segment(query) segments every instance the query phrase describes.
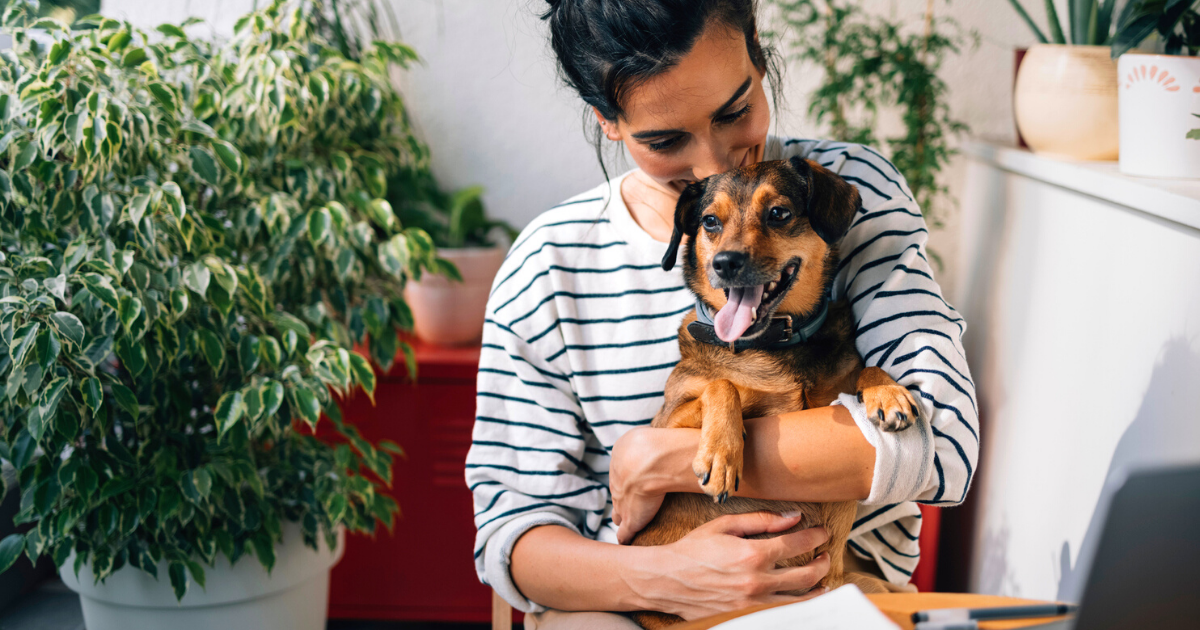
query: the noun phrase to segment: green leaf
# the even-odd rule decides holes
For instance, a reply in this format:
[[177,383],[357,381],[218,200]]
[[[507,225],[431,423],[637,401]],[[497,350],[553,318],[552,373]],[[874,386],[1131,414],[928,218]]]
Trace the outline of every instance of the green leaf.
[[70,40],[59,40],[53,44],[47,57],[47,64],[51,66],[60,64],[67,56],[71,49],[71,44]]
[[275,565],[276,559],[273,541],[263,532],[258,532],[260,533],[249,539],[261,563],[267,570],[269,574]]
[[127,210],[129,217],[135,228],[139,225],[148,207],[150,200],[150,195],[144,194],[139,194],[134,196],[131,200]]
[[112,286],[108,278],[94,273],[90,273],[83,276],[82,280],[90,293],[104,304],[114,311],[119,310],[119,300],[116,291]]
[[260,361],[260,344],[257,337],[250,335],[245,335],[239,343],[238,354],[240,366],[244,376],[248,376],[254,372]]
[[91,410],[93,415],[100,409],[103,401],[103,391],[99,380],[93,376],[85,379],[80,383],[80,390],[85,405]]
[[242,159],[240,151],[230,143],[223,141],[217,140],[212,143],[212,147],[224,167],[234,174],[239,174],[242,170]]
[[347,502],[345,496],[341,494],[333,494],[327,504],[326,510],[331,523],[340,523],[345,514],[347,507]]
[[122,66],[129,68],[141,65],[144,62],[148,59],[145,49],[139,47],[130,49],[122,56]]
[[373,404],[374,402],[374,392],[376,385],[376,376],[372,367],[367,359],[356,353],[350,353],[350,360],[355,379],[363,388],[367,392]]
[[77,147],[80,143],[84,136],[84,129],[88,121],[86,114],[79,114],[72,114],[67,117],[64,126],[64,130],[67,134],[68,141],[72,147]]
[[292,401],[295,413],[298,414],[314,431],[319,420],[320,414],[320,405],[315,393],[306,387],[298,386],[291,390]]
[[24,326],[13,333],[12,341],[10,345],[10,358],[13,365],[14,373],[16,368],[24,365],[24,361],[28,356],[29,352],[34,346],[38,332],[40,328],[40,323],[34,322]]
[[172,208],[172,213],[178,221],[182,222],[186,212],[186,205],[183,198],[181,190],[176,182],[164,182],[161,187],[164,197]]
[[135,420],[138,418],[140,409],[136,395],[127,387],[118,383],[112,383],[110,386],[114,399],[119,406],[132,416]]
[[263,417],[269,417],[277,413],[284,399],[284,387],[279,382],[268,380],[262,384],[261,389],[263,405]]
[[202,298],[206,296],[207,289],[209,285],[211,277],[211,273],[207,267],[202,262],[194,262],[185,268],[183,274],[183,281],[186,286]]
[[31,164],[37,155],[38,147],[36,141],[29,141],[22,144],[17,156],[12,163],[12,170],[17,173]]
[[163,24],[155,27],[155,29],[166,36],[171,37],[176,37],[182,39],[187,39],[185,32],[177,26],[170,24]]
[[379,226],[387,229],[392,229],[395,225],[395,215],[389,202],[384,199],[373,199],[366,204],[365,211],[370,219]]
[[178,111],[178,105],[175,93],[173,89],[159,82],[152,82],[147,87],[154,99],[161,105],[163,109],[172,114]]
[[76,316],[71,313],[63,311],[59,311],[51,315],[51,323],[61,336],[74,346],[77,349],[82,349],[85,337],[85,330],[83,324]]
[[330,212],[327,208],[321,207],[310,212],[308,216],[308,235],[310,240],[314,245],[318,245],[326,240],[329,235],[330,227],[332,223],[332,217]]
[[246,409],[241,392],[227,392],[221,396],[214,411],[214,417],[218,431],[218,438],[222,437],[240,420]]
[[0,573],[8,570],[15,562],[25,548],[26,543],[24,534],[13,534],[7,535],[0,543]]
[[223,363],[225,355],[225,351],[224,346],[220,338],[213,332],[207,329],[201,329],[198,331],[201,350],[209,364],[213,368],[214,372],[219,372]]
[[[310,337],[310,332],[306,324],[295,316],[285,312],[275,312],[267,315],[265,318],[280,330],[291,331],[306,339]],[[290,348],[287,353],[291,354],[292,350]]]
[[212,478],[206,466],[192,470],[190,474],[191,481],[193,486],[196,490],[201,498],[208,498],[212,485]]
[[211,152],[206,148],[198,146],[194,146],[189,150],[189,154],[191,161],[192,169],[199,177],[212,186],[219,186],[220,182],[219,173],[217,169],[216,160]]
[[129,334],[133,335],[133,327],[134,323],[143,312],[143,304],[139,298],[131,296],[123,296],[120,301],[119,316],[123,326]]
[[180,562],[170,562],[168,568],[168,572],[172,588],[177,600],[181,600],[187,591],[188,585],[186,574],[186,566]]
[[43,281],[43,286],[60,301],[65,301],[66,277],[64,273],[57,276],[46,277]]
[[1186,138],[1189,139],[1200,140],[1200,129],[1193,129],[1186,134]]

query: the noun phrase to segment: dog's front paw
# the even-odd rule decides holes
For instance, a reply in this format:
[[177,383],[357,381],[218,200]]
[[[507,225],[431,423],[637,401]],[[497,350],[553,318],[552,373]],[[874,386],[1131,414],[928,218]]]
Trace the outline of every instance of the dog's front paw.
[[700,480],[701,489],[718,503],[724,503],[730,495],[740,487],[740,478],[742,474],[744,449],[744,434],[729,436],[704,436],[693,463],[693,471]]
[[864,404],[868,418],[883,430],[893,432],[905,429],[912,425],[918,417],[918,409],[909,391],[905,388],[896,384],[865,387],[857,392],[858,400]]

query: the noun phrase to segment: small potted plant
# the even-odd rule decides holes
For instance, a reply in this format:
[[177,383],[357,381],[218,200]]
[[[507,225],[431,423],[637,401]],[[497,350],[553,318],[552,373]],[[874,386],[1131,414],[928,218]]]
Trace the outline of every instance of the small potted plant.
[[474,343],[481,339],[487,300],[492,282],[504,259],[507,245],[511,244],[517,233],[507,222],[488,219],[482,200],[483,188],[474,185],[451,193],[442,192],[428,169],[413,169],[394,179],[388,189],[396,191],[397,214],[403,223],[420,227],[430,233],[439,252],[435,272],[417,277],[405,287],[405,298],[412,310],[416,335],[423,340],[442,345],[462,345]]
[[1050,37],[1044,34],[1018,0],[1009,0],[1040,42],[1029,48],[1020,65],[1014,91],[1014,110],[1021,135],[1034,152],[1081,160],[1116,160],[1118,155],[1116,64],[1112,60],[1108,44],[1111,38],[1115,0],[1071,0],[1068,18],[1069,37],[1063,30],[1052,0],[1045,1]]
[[[1200,3],[1193,0],[1131,0],[1121,12],[1111,54],[1118,59],[1121,151],[1120,170],[1129,175],[1172,178],[1200,178],[1200,143],[1190,139],[1200,135],[1192,130],[1195,123],[1194,112],[1200,111],[1200,40]],[[1159,54],[1132,50],[1148,39],[1156,37]]]
[[358,63],[347,59],[313,32],[304,3],[276,1],[236,22],[232,37],[219,45],[189,38],[182,25],[162,25],[153,38],[124,22],[94,16],[83,31],[32,14],[37,3],[14,0],[3,16],[14,43],[0,61],[0,456],[17,474],[20,510],[14,520],[33,528],[0,540],[0,571],[21,555],[52,558],[67,585],[81,594],[88,629],[210,627],[323,630],[330,569],[341,553],[340,532],[373,532],[379,524],[390,525],[399,508],[387,492],[396,444],[368,442],[340,415],[333,393],[374,392],[376,377],[371,362],[351,349],[365,346],[377,364],[388,368],[400,349],[396,332],[411,323],[401,290],[406,279],[436,264],[429,234],[397,222],[378,183],[421,160],[388,69],[414,57],[403,45],[376,42]]

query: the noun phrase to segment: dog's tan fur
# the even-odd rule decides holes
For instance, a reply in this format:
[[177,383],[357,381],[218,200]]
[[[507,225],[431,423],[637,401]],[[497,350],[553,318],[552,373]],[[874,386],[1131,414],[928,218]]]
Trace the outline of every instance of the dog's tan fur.
[[[829,553],[831,570],[818,586],[837,587],[851,580],[867,592],[883,592],[883,585],[874,577],[843,572],[843,555],[856,510],[856,502],[796,503],[735,497],[744,467],[744,417],[760,417],[828,405],[842,392],[857,392],[869,415],[887,430],[900,430],[912,424],[916,408],[908,392],[877,367],[864,368],[854,344],[855,326],[850,308],[844,301],[832,303],[825,323],[810,340],[781,350],[752,349],[739,351],[698,342],[686,329],[696,316],[690,312],[678,331],[682,358],[666,383],[664,404],[652,426],[701,428],[700,446],[692,465],[704,493],[669,493],[654,520],[634,538],[633,545],[662,545],[677,541],[695,528],[722,515],[759,511],[803,513],[801,521],[791,531],[823,525],[831,535],[827,542],[811,552],[780,562],[779,567],[802,566],[821,553]],[[802,261],[789,291],[780,299],[775,315],[790,314],[802,319],[815,311],[831,280],[838,258],[836,245],[861,205],[856,189],[816,163],[795,158],[790,161],[761,163],[710,178],[685,190],[678,203],[672,244],[663,262],[666,269],[673,263],[680,240],[685,234],[684,275],[689,288],[715,310],[726,304],[725,291],[713,287],[708,275],[712,258],[721,251],[743,251],[762,271],[778,273],[793,260]],[[677,616],[654,612],[635,613],[634,619],[647,629],[663,628],[682,620]],[[786,225],[770,224],[763,218],[772,207],[785,207],[794,217]],[[714,214],[722,226],[716,233],[700,229],[701,215]]]

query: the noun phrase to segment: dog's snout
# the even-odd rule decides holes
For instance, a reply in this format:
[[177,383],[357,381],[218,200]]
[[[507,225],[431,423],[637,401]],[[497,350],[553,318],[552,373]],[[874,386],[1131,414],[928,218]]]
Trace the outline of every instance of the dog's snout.
[[718,277],[724,280],[732,280],[740,273],[747,263],[748,256],[745,252],[729,251],[723,251],[718,253],[713,257],[712,264],[715,271]]

